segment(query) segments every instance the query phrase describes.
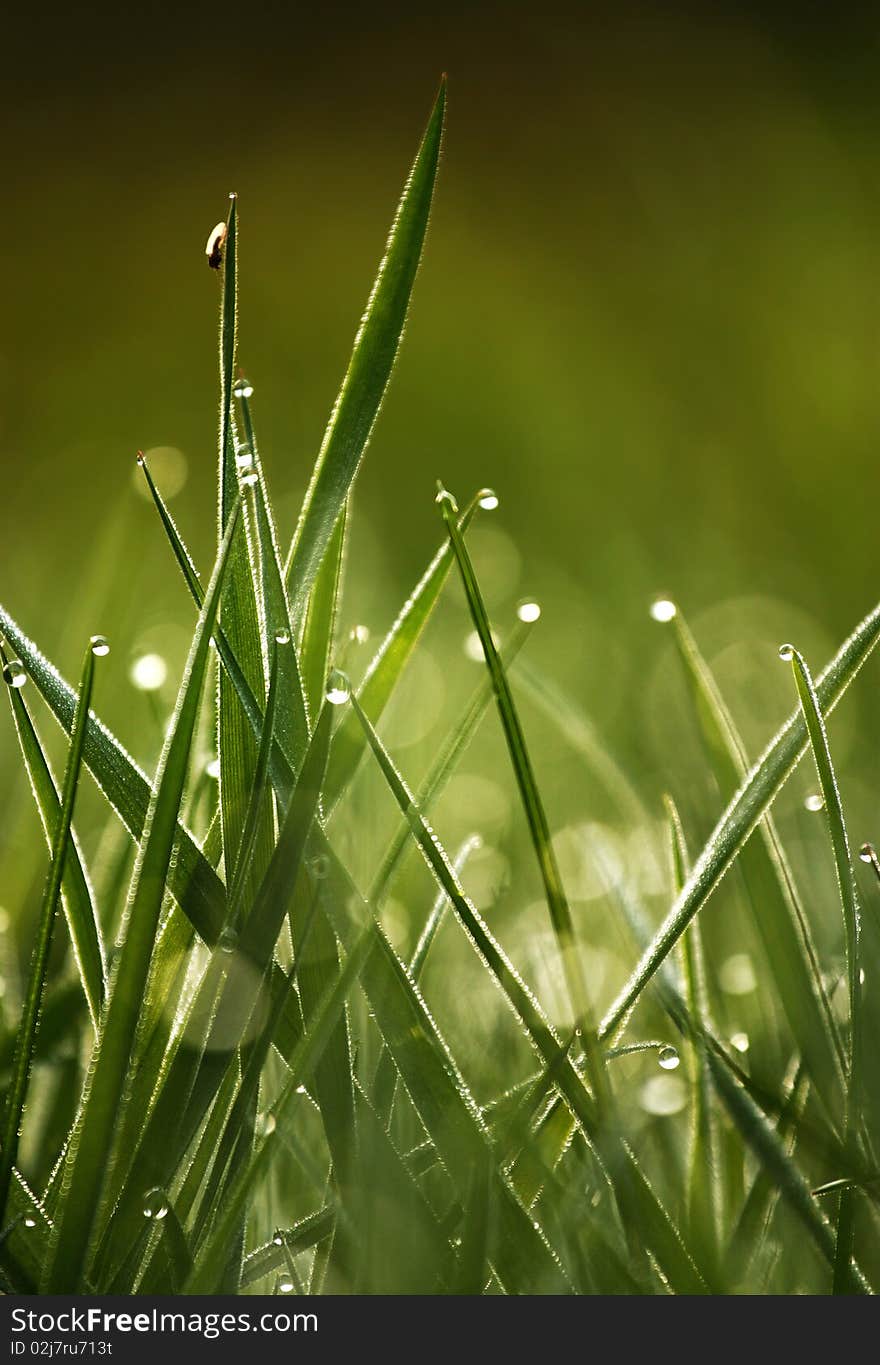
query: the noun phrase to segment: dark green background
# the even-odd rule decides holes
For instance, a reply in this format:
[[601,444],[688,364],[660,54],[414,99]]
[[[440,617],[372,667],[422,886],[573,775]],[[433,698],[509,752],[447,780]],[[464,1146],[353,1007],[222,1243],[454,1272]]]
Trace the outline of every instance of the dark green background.
[[[189,480],[172,506],[200,563],[211,557],[215,447],[217,281],[204,266],[203,241],[235,188],[241,208],[241,359],[255,385],[255,418],[287,539],[440,71],[450,72],[448,138],[427,253],[402,356],[358,486],[348,617],[383,632],[441,536],[432,490],[438,474],[463,497],[481,483],[497,486],[503,505],[477,548],[503,626],[523,592],[541,596],[545,616],[531,650],[580,698],[653,794],[679,778],[679,700],[662,635],[646,616],[651,594],[668,590],[685,605],[756,749],[794,700],[790,679],[774,660],[778,641],[791,635],[817,666],[876,598],[880,212],[879,14],[826,6],[662,5],[337,7],[222,3],[181,14],[170,8],[16,13],[3,22],[2,328],[0,332],[1,597],[67,672],[75,673],[86,634],[102,629],[115,643],[98,702],[143,757],[143,703],[125,679],[131,651],[160,642],[178,668],[191,611],[149,509],[131,487],[135,449],[172,444],[187,455]],[[858,738],[868,780],[877,741],[869,686],[838,740],[846,756]],[[454,593],[433,647],[447,681],[468,665],[451,647],[468,629]]]

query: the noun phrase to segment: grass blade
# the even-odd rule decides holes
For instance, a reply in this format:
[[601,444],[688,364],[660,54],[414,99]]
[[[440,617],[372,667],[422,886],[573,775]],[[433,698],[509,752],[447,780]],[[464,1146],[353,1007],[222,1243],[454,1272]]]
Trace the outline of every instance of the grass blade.
[[320,708],[331,667],[347,540],[348,508],[346,503],[337,522],[325,554],[318,569],[308,603],[302,634],[301,654],[304,690],[311,710]]
[[86,651],[56,827],[53,835],[51,861],[41,905],[28,985],[13,1058],[11,1083],[6,1098],[2,1146],[0,1150],[0,1224],[5,1219],[10,1185],[17,1156],[19,1137],[32,1062],[39,1016],[44,990],[54,923],[71,834],[74,805],[80,777],[86,721],[89,711],[97,653],[106,653],[106,645],[100,637],[95,637]]
[[[754,766],[720,818],[713,833],[696,862],[687,882],[635,969],[602,1021],[598,1033],[604,1039],[615,1032],[660,964],[667,957],[689,923],[716,886],[806,750],[809,735],[800,708],[791,715]],[[824,715],[832,711],[880,638],[880,607],[876,608],[857,626],[816,681],[816,695]]]
[[315,577],[348,497],[377,416],[398,351],[427,228],[442,141],[446,96],[444,80],[397,210],[382,263],[355,340],[352,356],[319,453],[287,561],[286,572],[293,622],[303,620]]
[[[71,827],[62,876],[62,895],[71,938],[82,984],[93,1025],[97,1028],[105,990],[105,959],[101,932],[92,894],[75,834]],[[61,802],[50,767],[19,687],[9,687],[9,697],[20,746],[50,852],[61,817]],[[5,667],[8,661],[1,646],[0,656]]]
[[133,881],[123,946],[111,987],[78,1127],[67,1154],[63,1197],[45,1277],[45,1289],[51,1292],[74,1292],[82,1286],[87,1267],[91,1238],[106,1181],[106,1167],[123,1097],[129,1063],[172,856],[179,809],[209,654],[209,643],[238,516],[231,516],[193,640],[174,718],[162,756]]
[[[779,657],[791,661],[804,719],[807,727],[829,827],[845,930],[850,1026],[850,1035],[844,1132],[844,1147],[848,1156],[858,1162],[862,1077],[861,943],[861,914],[852,859],[840,794],[833,765],[822,711],[809,669],[802,655],[792,645],[783,645]],[[834,1269],[834,1293],[851,1292],[850,1264],[853,1246],[856,1194],[848,1187],[840,1196]]]

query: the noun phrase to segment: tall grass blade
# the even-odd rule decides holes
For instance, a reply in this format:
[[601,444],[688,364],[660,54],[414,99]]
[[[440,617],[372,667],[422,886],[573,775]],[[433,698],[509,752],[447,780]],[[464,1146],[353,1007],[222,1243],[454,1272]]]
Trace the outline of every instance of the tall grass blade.
[[378,413],[398,351],[427,228],[442,141],[446,96],[444,80],[397,210],[380,268],[355,340],[352,356],[319,452],[286,565],[292,619],[296,622],[303,620],[315,577],[349,494]]
[[12,1077],[5,1104],[2,1145],[0,1149],[0,1226],[5,1221],[10,1184],[17,1157],[19,1138],[32,1063],[40,1010],[44,992],[55,918],[70,839],[74,805],[80,777],[86,720],[89,711],[95,670],[96,644],[93,640],[86,651],[56,827],[53,837],[50,867],[42,899],[24,1006],[18,1030],[12,1065]]
[[317,572],[309,599],[302,632],[301,654],[304,691],[311,711],[320,707],[333,660],[338,611],[341,597],[349,512],[347,502],[341,513]]

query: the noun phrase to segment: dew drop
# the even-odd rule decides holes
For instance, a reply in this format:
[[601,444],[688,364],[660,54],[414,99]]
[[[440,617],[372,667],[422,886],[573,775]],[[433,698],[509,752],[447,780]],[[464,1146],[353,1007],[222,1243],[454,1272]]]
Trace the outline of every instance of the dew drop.
[[159,690],[165,683],[167,676],[167,665],[165,660],[161,655],[154,653],[149,653],[141,656],[135,660],[130,669],[129,676],[134,687],[141,691],[148,692]]
[[275,642],[280,646],[285,646],[290,644],[291,638],[290,633],[286,630],[282,629],[275,633]]
[[220,776],[220,762],[219,758],[215,757],[208,762],[205,769],[206,776],[213,780],[219,780]]
[[234,929],[226,928],[220,932],[218,940],[218,945],[221,951],[225,953],[232,953],[236,948],[238,941],[238,936]]
[[447,508],[453,512],[458,513],[458,506],[456,500],[451,492],[441,486],[438,490],[435,498],[435,502],[442,507]]
[[139,468],[143,468],[146,462],[146,458],[144,453],[142,450],[138,450],[136,457],[136,462]]
[[873,845],[869,843],[864,843],[859,850],[859,858],[865,863],[869,864],[874,861],[875,853]]
[[272,1238],[273,1245],[278,1246],[282,1246],[284,1242],[283,1236],[280,1230],[276,1230]]
[[650,611],[651,618],[657,622],[662,623],[667,623],[674,619],[677,614],[677,606],[673,601],[667,598],[658,598],[651,604]]
[[97,657],[106,657],[110,651],[110,645],[106,638],[102,635],[93,635],[90,640],[90,645],[92,653]]
[[235,463],[237,468],[241,473],[252,468],[254,463],[252,452],[246,444],[237,446],[235,454]]
[[146,1192],[143,1197],[143,1211],[144,1217],[153,1221],[159,1221],[165,1218],[169,1210],[166,1193],[161,1187],[156,1186]]
[[258,482],[258,475],[255,469],[251,468],[247,472],[242,474],[241,479],[241,484],[246,487],[254,487]]
[[233,391],[235,397],[241,399],[248,399],[252,396],[254,391],[251,383],[246,378],[240,378],[235,385]]
[[540,604],[533,600],[528,599],[521,602],[517,608],[517,616],[521,622],[530,624],[535,622],[541,617],[541,609]]
[[268,1137],[275,1131],[276,1125],[276,1120],[274,1115],[270,1110],[258,1115],[256,1121],[255,1130],[258,1137]]
[[738,1031],[731,1035],[730,1042],[732,1047],[739,1053],[746,1053],[749,1048],[750,1042],[748,1034],[744,1031]]
[[667,1045],[660,1049],[658,1055],[658,1062],[660,1067],[665,1070],[670,1071],[674,1070],[679,1066],[681,1058],[678,1051],[673,1045]]
[[820,812],[824,807],[824,797],[819,793],[811,793],[804,799],[804,807],[809,812]]
[[370,640],[370,630],[366,625],[358,624],[351,629],[349,637],[351,643],[357,645],[364,645]]
[[790,643],[785,643],[779,647],[778,656],[784,663],[792,660],[794,656],[794,648]]
[[329,703],[335,706],[342,705],[348,702],[351,696],[351,686],[348,677],[341,670],[335,669],[329,675],[326,692],[326,698]]
[[19,689],[23,687],[27,679],[27,675],[21,661],[17,659],[13,659],[3,665],[2,674],[5,681],[12,688]]
[[291,1293],[294,1289],[294,1283],[289,1279],[283,1279],[279,1281],[279,1291],[282,1293]]
[[30,1229],[36,1227],[36,1221],[33,1217],[29,1216],[25,1216],[23,1223],[25,1228]]
[[481,509],[489,511],[497,510],[499,503],[499,498],[495,491],[489,488],[481,489],[478,495],[478,504]]
[[302,1084],[296,1087],[296,1094],[307,1094],[306,1086]]

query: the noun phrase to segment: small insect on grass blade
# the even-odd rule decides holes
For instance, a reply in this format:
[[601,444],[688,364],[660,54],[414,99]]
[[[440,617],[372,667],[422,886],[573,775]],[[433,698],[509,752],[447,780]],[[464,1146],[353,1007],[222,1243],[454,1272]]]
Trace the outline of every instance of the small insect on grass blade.
[[[62,896],[79,973],[93,1025],[97,1027],[104,996],[106,967],[102,936],[92,893],[74,831],[71,827],[62,879]],[[61,814],[61,800],[47,759],[19,687],[9,687],[8,692],[20,747],[40,815],[50,854]],[[0,657],[5,668],[10,664],[0,645]]]
[[32,1063],[39,1016],[44,991],[54,924],[71,834],[74,805],[80,779],[85,731],[92,691],[96,658],[108,651],[102,637],[95,637],[86,651],[56,827],[52,842],[51,862],[42,900],[27,989],[13,1056],[11,1083],[7,1092],[0,1157],[0,1227],[5,1221],[10,1184],[17,1156],[19,1137]]
[[[861,914],[850,847],[839,789],[832,761],[821,705],[808,667],[802,655],[791,644],[780,648],[780,657],[791,664],[821,788],[830,833],[845,930],[850,1026],[844,1144],[848,1156],[857,1163],[859,1156],[859,1134],[862,1110],[862,1095]],[[857,1195],[850,1187],[840,1195],[833,1283],[834,1293],[852,1292],[851,1260],[853,1247]]]
[[[806,750],[808,738],[804,717],[798,708],[777,733],[720,818],[682,890],[629,979],[605,1015],[599,1028],[600,1039],[613,1035],[660,964],[672,950],[692,918],[708,898]],[[824,715],[834,708],[880,639],[880,607],[876,607],[857,627],[816,680],[816,694]]]
[[193,640],[175,713],[162,756],[134,876],[127,914],[124,941],[111,987],[79,1120],[66,1157],[65,1196],[59,1210],[44,1286],[46,1292],[76,1292],[83,1284],[91,1248],[91,1232],[97,1220],[107,1176],[106,1166],[125,1090],[127,1072],[145,988],[174,845],[177,822],[209,654],[209,644],[238,515],[232,513]]
[[287,562],[286,571],[292,619],[296,623],[303,620],[314,579],[348,497],[375,422],[399,348],[426,233],[442,143],[446,98],[444,80],[397,210],[384,255],[355,342],[349,366],[331,416],[313,472]]

